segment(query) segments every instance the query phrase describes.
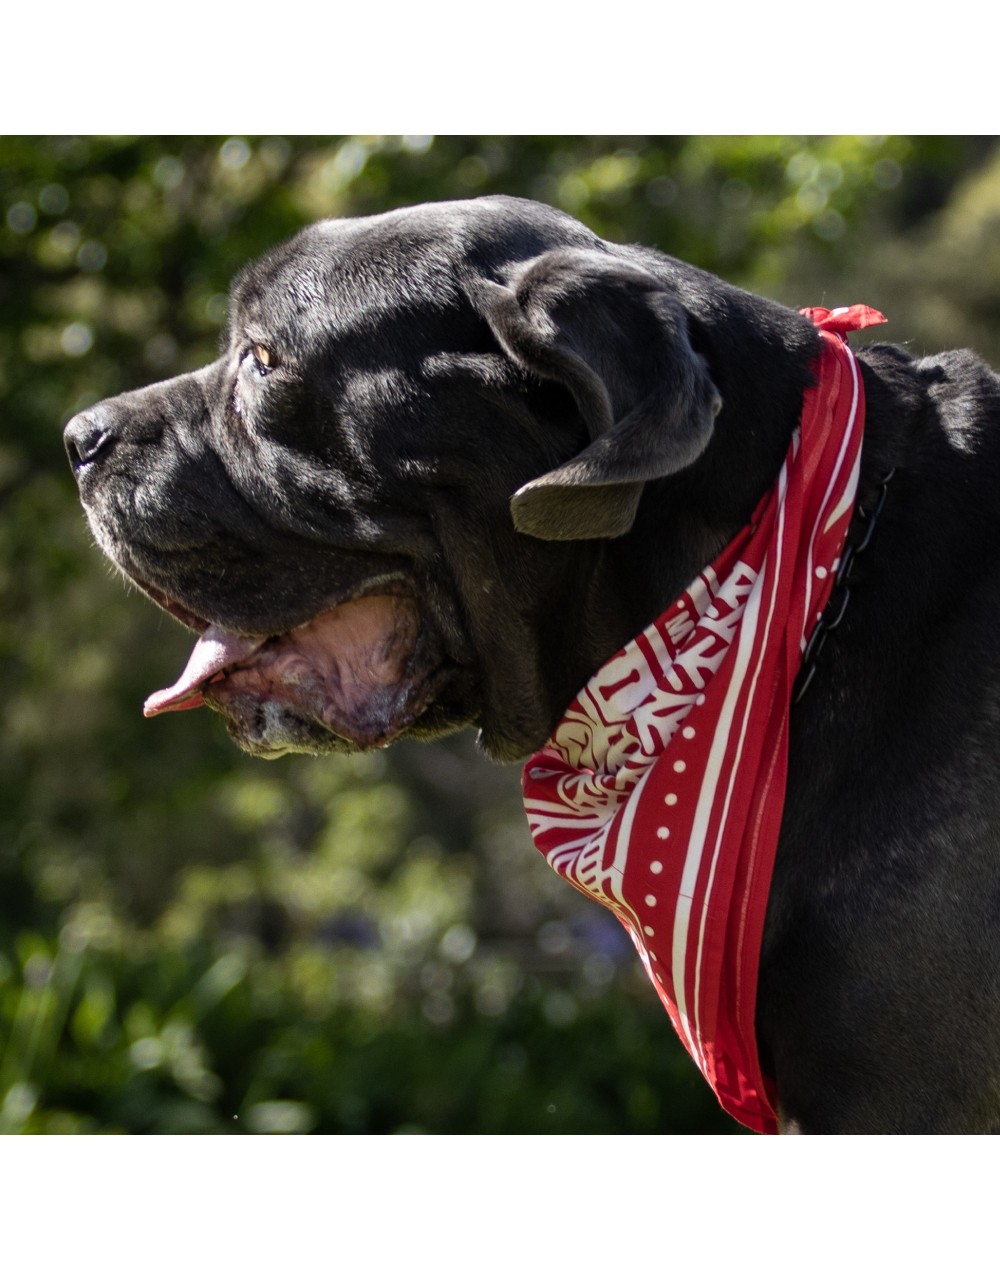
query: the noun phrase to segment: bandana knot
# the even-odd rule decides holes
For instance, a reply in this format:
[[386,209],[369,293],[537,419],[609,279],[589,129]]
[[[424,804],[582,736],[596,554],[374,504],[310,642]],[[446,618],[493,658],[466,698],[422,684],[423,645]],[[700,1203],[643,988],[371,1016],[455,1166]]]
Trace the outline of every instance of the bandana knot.
[[858,364],[846,343],[846,333],[886,321],[875,309],[858,306],[803,310],[822,334],[814,384],[804,394],[801,418],[777,480],[746,527],[655,621],[599,669],[570,705],[548,743],[526,764],[523,777],[524,802],[534,842],[556,873],[613,911],[626,928],[680,1038],[727,1111],[752,1130],[776,1132],[774,1087],[760,1070],[754,1023],[758,966],[765,911],[784,802],[791,691],[807,640],[827,603],[854,506],[864,420],[864,392]]

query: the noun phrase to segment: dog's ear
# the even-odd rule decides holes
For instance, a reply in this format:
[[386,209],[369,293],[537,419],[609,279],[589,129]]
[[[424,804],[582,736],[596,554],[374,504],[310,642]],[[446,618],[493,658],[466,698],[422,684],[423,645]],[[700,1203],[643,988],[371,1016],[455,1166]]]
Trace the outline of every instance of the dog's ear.
[[686,312],[667,283],[648,270],[598,250],[555,248],[521,267],[506,286],[479,279],[469,288],[470,296],[508,356],[536,375],[561,382],[572,395],[592,441],[572,459],[521,487],[510,502],[515,525],[520,532],[544,539],[563,540],[621,536],[631,528],[645,481],[672,474],[694,463],[709,442],[721,401],[703,358],[691,348]]

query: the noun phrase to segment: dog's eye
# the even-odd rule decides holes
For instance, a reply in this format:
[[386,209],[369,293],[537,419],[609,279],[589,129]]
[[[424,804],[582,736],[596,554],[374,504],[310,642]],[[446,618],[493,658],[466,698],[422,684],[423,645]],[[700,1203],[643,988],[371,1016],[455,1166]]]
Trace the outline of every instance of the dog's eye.
[[262,376],[269,374],[278,364],[274,354],[267,346],[257,342],[252,347],[250,351],[255,363],[255,367]]

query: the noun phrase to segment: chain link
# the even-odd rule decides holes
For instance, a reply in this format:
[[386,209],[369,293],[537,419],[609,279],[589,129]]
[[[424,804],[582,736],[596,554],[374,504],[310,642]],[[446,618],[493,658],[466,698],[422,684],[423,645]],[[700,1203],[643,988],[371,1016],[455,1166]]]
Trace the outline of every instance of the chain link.
[[829,634],[837,629],[843,620],[851,595],[849,579],[857,558],[865,552],[871,543],[877,522],[885,503],[888,485],[896,471],[894,467],[878,482],[878,493],[871,511],[859,506],[848,535],[860,524],[865,527],[860,540],[855,543],[846,543],[837,566],[833,589],[829,601],[811,634],[806,646],[792,696],[792,704],[798,704],[814,679],[820,654]]

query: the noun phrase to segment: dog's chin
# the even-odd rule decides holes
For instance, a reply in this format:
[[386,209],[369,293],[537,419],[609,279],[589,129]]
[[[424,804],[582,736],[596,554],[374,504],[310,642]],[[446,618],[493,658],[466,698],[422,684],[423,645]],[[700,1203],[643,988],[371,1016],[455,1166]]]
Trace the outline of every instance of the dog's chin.
[[266,688],[256,682],[252,669],[239,670],[203,690],[204,704],[224,717],[229,735],[239,747],[258,758],[274,758],[293,753],[314,754],[358,752],[386,746],[417,724],[421,713],[421,685],[405,682],[372,692],[362,708],[351,715],[344,712],[338,700],[332,699],[323,683],[311,677],[270,683]]
[[205,705],[224,716],[230,736],[241,748],[258,757],[273,758],[290,753],[319,753],[362,751],[383,747],[404,734],[434,735],[468,721],[450,720],[440,704],[455,676],[411,597],[375,593],[344,602],[281,634],[250,637],[199,622],[174,602],[168,602],[173,615],[203,629],[177,684],[153,694],[144,707],[148,716]]

